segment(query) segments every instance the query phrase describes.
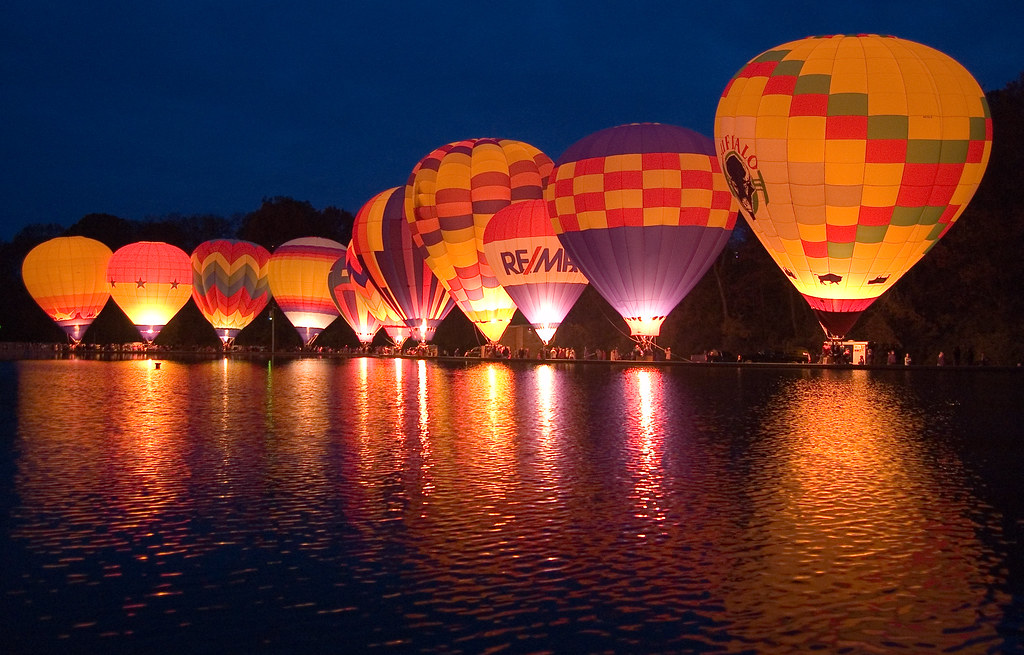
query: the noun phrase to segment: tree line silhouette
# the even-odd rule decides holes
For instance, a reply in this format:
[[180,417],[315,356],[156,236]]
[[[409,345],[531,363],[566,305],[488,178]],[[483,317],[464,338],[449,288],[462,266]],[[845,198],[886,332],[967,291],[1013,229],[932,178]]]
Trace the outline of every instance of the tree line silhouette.
[[[1024,168],[1024,73],[1004,88],[987,93],[994,126],[992,157],[979,190],[958,222],[907,275],[863,313],[848,337],[873,342],[877,351],[895,350],[919,363],[934,363],[939,352],[984,355],[987,362],[1008,365],[1024,362],[1024,296],[1019,289],[1024,277],[1024,217],[1021,210],[1019,177]],[[102,241],[113,250],[139,240],[166,241],[190,253],[200,242],[217,238],[243,238],[271,249],[290,239],[317,235],[347,244],[351,236],[353,213],[333,206],[318,210],[308,202],[285,197],[264,198],[258,210],[228,218],[212,215],[171,215],[143,220],[130,220],[107,214],[87,214],[68,229],[56,224],[27,225],[10,242],[0,242],[0,283],[6,294],[0,306],[0,341],[64,343],[65,335],[34,303],[21,281],[21,263],[31,247],[56,236],[82,235]],[[765,350],[820,349],[824,336],[810,309],[740,218],[731,239],[710,271],[666,319],[658,343],[683,356],[717,349],[742,355]],[[552,345],[573,348],[629,349],[627,325],[593,288],[588,287],[556,333]],[[218,347],[219,339],[191,300],[160,334],[156,344],[179,348]],[[112,300],[86,334],[85,343],[119,343],[139,341],[139,334]],[[241,346],[270,344],[272,310],[280,321],[273,335],[279,348],[299,348],[301,341],[293,329],[280,329],[285,319],[272,303],[235,341]],[[442,350],[469,349],[483,339],[456,308],[437,331],[435,341]],[[357,346],[359,341],[341,318],[321,334],[317,343],[327,347]],[[518,311],[512,324],[526,322]]]

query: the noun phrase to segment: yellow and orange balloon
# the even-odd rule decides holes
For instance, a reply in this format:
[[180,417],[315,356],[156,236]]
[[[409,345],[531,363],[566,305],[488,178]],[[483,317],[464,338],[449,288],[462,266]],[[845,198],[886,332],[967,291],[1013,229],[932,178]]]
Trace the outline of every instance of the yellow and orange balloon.
[[275,301],[298,332],[306,345],[311,345],[315,338],[340,315],[328,288],[328,277],[332,266],[339,258],[345,256],[346,246],[333,240],[319,237],[305,237],[288,241],[276,248],[270,258],[267,271],[269,286]]
[[413,242],[420,250],[427,264],[463,312],[490,341],[498,341],[516,310],[515,304],[496,279],[487,261],[483,245],[484,230],[494,213],[514,202],[541,198],[553,165],[551,159],[532,145],[517,140],[482,138],[454,142],[436,149],[421,160],[413,170],[406,188],[406,216],[411,228]]
[[112,254],[110,248],[98,241],[82,236],[54,238],[37,245],[25,257],[22,268],[22,276],[26,289],[47,315],[66,332],[74,344],[80,342],[85,332],[103,308],[110,296],[106,279],[107,267]]
[[715,121],[716,150],[722,167],[754,233],[815,312],[829,338],[842,338],[869,304],[902,277],[954,224],[979,186],[991,153],[992,123],[984,93],[969,72],[952,58],[928,46],[895,37],[874,35],[813,37],[786,43],[756,56],[731,79],[720,98]]

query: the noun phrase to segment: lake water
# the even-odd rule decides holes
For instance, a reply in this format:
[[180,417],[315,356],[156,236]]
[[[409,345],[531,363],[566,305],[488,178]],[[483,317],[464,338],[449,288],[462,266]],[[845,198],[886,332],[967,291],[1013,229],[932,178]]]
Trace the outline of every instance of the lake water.
[[0,362],[0,652],[557,652],[1021,652],[1024,611],[1024,386],[1017,370],[951,369],[844,370],[800,367],[475,363],[357,358],[341,359],[162,361],[33,360]]

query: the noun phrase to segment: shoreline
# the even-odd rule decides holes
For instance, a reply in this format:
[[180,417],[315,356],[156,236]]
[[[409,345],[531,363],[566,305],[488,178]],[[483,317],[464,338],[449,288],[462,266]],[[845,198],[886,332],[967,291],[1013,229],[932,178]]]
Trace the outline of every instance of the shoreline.
[[0,361],[39,360],[70,360],[120,361],[139,360],[170,361],[196,361],[226,359],[254,360],[347,359],[359,358],[425,360],[448,364],[503,363],[515,366],[540,365],[606,366],[676,368],[759,368],[897,371],[923,370],[1024,371],[1021,365],[964,364],[958,365],[913,364],[909,365],[809,363],[795,362],[697,362],[686,359],[652,360],[564,359],[481,357],[472,356],[391,354],[348,352],[279,351],[272,353],[264,351],[233,351],[225,352],[164,349],[154,350],[102,351],[73,351],[56,347],[26,347],[0,348]]

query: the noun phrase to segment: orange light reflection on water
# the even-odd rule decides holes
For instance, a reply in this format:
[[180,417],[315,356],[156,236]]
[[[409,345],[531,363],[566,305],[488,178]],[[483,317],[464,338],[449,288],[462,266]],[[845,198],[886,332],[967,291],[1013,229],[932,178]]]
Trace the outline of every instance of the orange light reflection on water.
[[[985,593],[989,581],[979,578],[976,562],[983,557],[983,547],[975,542],[968,507],[950,508],[964,499],[942,497],[926,448],[937,447],[920,440],[928,418],[901,395],[898,388],[872,378],[870,371],[824,371],[818,376],[796,380],[777,391],[770,405],[775,408],[765,424],[765,467],[755,473],[747,491],[753,515],[744,542],[755,545],[761,557],[742,559],[725,589],[729,611],[751,615],[748,629],[770,631],[786,621],[796,641],[804,623],[830,626],[820,640],[853,650],[880,634],[890,634],[891,643],[914,649],[914,626],[941,625],[949,628],[945,642],[935,643],[936,633],[930,632],[931,644],[940,650],[963,643],[955,628],[966,627],[960,608],[964,598]],[[848,607],[863,607],[867,601],[878,611],[871,617],[847,618]],[[879,571],[878,561],[906,561],[906,566]],[[877,592],[880,584],[893,591],[880,599]],[[948,455],[946,466],[960,466],[953,455]],[[812,613],[808,598],[818,599]],[[963,518],[950,523],[950,515]]]
[[662,503],[664,495],[664,473],[662,465],[662,458],[664,451],[664,434],[660,427],[663,421],[663,413],[661,393],[662,372],[643,369],[626,371],[625,402],[630,406],[627,436],[631,453],[631,465],[634,469],[634,485],[631,494],[636,505],[635,516],[642,521],[642,531],[637,537],[645,538],[649,536],[646,531],[653,529],[661,531],[657,524],[664,521],[666,517]]

